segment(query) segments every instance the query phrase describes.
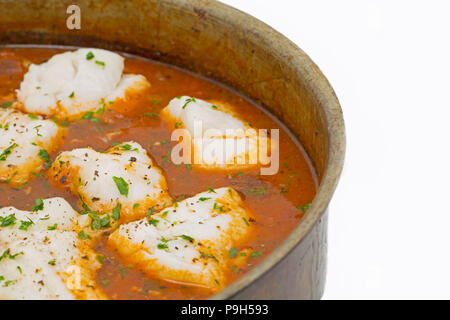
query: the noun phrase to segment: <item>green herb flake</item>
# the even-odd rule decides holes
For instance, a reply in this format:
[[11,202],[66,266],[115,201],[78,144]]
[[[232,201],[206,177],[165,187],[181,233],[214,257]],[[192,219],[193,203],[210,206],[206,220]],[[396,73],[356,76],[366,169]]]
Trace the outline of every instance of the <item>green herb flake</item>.
[[206,189],[211,193],[218,193],[213,190],[215,189],[212,189],[212,188],[207,186]]
[[162,250],[167,249],[169,248],[167,244],[163,243],[159,243],[157,246],[157,248]]
[[254,251],[256,252],[252,252],[250,255],[250,257],[254,258],[259,257],[264,253],[261,251]]
[[206,254],[202,252],[199,253],[201,253],[201,257],[204,258],[211,258],[218,262],[220,261],[212,254]]
[[75,94],[73,90],[72,93],[67,97],[71,98],[74,98]]
[[33,224],[35,223],[31,220],[31,219],[27,217],[28,221],[21,220],[21,225],[19,227],[20,230],[27,231],[29,227]]
[[35,120],[39,119],[39,117],[33,114],[28,114],[28,117],[34,120]]
[[79,238],[83,240],[90,239],[92,238],[82,230],[82,232],[81,230],[78,234]]
[[95,63],[99,65],[104,67],[105,66],[105,62],[97,60],[95,60]]
[[183,124],[183,122],[176,122],[174,126],[175,126],[176,129],[182,126]]
[[121,204],[118,202],[115,208],[113,208],[112,213],[112,218],[117,221],[118,220],[120,219],[120,214]]
[[92,51],[89,51],[86,56],[86,60],[90,60],[94,58],[95,57]]
[[113,176],[113,179],[121,195],[125,195],[127,198],[129,190],[129,186],[127,182],[121,177],[119,177]]
[[102,264],[104,264],[105,256],[100,254],[96,256],[97,260]]
[[159,220],[151,218],[148,220],[150,224],[156,227],[157,227],[157,226],[159,222]]
[[229,255],[230,259],[233,259],[238,253],[238,249],[236,248],[231,248],[229,251]]
[[0,161],[5,161],[10,154],[11,154],[13,149],[17,147],[19,145],[16,143],[14,143],[5,149],[3,151],[0,155]]
[[0,217],[0,227],[6,227],[15,225],[16,218],[14,214],[11,214],[5,217]]
[[182,234],[184,235],[182,235],[178,236],[184,240],[188,241],[192,243],[194,242],[194,238],[191,237],[187,235]]
[[0,257],[0,261],[7,257],[10,253],[10,249],[9,248],[5,250]]
[[56,263],[56,259],[53,259],[49,261],[48,264],[54,266]]
[[312,203],[308,203],[304,205],[297,206],[297,209],[301,211],[305,211],[310,208],[311,204]]
[[261,195],[265,194],[266,190],[263,188],[259,188],[253,187],[255,188],[251,188],[250,191],[252,193],[256,195]]
[[0,108],[1,108],[5,109],[10,107],[11,106],[13,102],[11,101],[4,103],[1,105],[0,104]]
[[50,226],[47,227],[47,230],[52,231],[52,230],[56,230],[58,225],[57,224],[56,222],[54,225]]
[[32,207],[32,211],[35,212],[39,211],[44,209],[44,204],[43,199],[39,198],[35,200],[35,205]]
[[187,105],[191,102],[196,102],[196,99],[192,97],[193,98],[190,98],[186,99],[184,105],[183,104],[182,109],[185,109]]
[[50,165],[51,161],[49,154],[45,149],[40,149],[38,153],[38,155],[46,164],[48,166]]

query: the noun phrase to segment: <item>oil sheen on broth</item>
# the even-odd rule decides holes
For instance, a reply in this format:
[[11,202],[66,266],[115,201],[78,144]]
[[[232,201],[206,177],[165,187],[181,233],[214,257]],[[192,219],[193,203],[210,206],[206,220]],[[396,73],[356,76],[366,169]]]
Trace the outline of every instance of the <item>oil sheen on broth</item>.
[[[305,208],[312,200],[316,192],[317,182],[314,171],[301,146],[281,123],[258,106],[222,85],[174,67],[141,58],[126,56],[124,72],[144,75],[151,84],[150,90],[140,98],[138,107],[130,111],[126,115],[107,110],[96,123],[90,119],[79,120],[69,123],[65,142],[53,155],[52,160],[62,151],[89,146],[96,150],[107,150],[114,142],[136,141],[151,155],[166,176],[170,193],[174,199],[182,199],[204,191],[206,187],[217,188],[228,186],[233,188],[242,195],[245,205],[255,217],[253,222],[256,231],[245,245],[237,248],[251,257],[241,261],[238,255],[227,268],[229,282],[236,280],[261,261],[281,243],[302,218]],[[260,175],[258,168],[251,169],[210,171],[192,170],[190,166],[172,164],[168,154],[176,143],[170,141],[171,131],[166,122],[160,120],[159,113],[175,96],[190,96],[208,100],[223,101],[238,110],[239,116],[257,128],[280,129],[280,169],[276,175]],[[208,289],[149,278],[142,272],[131,267],[106,245],[106,235],[96,245],[95,249],[104,256],[103,265],[96,279],[110,299],[203,299],[211,295]],[[15,91],[19,87],[26,69],[22,62],[40,64],[64,50],[44,47],[9,48],[0,48],[0,105],[15,99]],[[78,199],[68,191],[56,187],[42,174],[21,187],[13,187],[5,183],[1,184],[0,207],[10,206],[29,211],[37,198],[64,197],[76,210],[80,210]]]

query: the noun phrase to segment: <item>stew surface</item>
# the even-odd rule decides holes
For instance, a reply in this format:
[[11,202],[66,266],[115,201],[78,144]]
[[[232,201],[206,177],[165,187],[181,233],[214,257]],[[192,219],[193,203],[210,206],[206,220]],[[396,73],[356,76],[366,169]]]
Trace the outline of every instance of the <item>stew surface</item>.
[[[107,150],[113,143],[134,140],[143,146],[165,173],[171,195],[176,199],[182,199],[204,191],[206,187],[216,188],[229,186],[241,193],[246,205],[256,217],[254,223],[256,232],[245,245],[251,257],[241,264],[238,257],[229,267],[228,280],[232,282],[247,272],[275,249],[299,222],[316,192],[317,182],[313,168],[301,146],[282,124],[260,107],[224,86],[204,78],[171,66],[133,56],[126,56],[124,73],[143,74],[151,84],[149,92],[143,97],[139,107],[125,116],[108,110],[95,121],[85,119],[69,123],[67,135],[61,148],[52,156],[53,160],[60,151],[89,146],[97,150]],[[159,118],[158,113],[173,97],[182,95],[193,96],[201,99],[221,101],[233,106],[241,118],[257,128],[280,129],[280,168],[277,174],[270,176],[260,176],[258,168],[226,171],[199,171],[183,165],[173,165],[168,155],[176,142],[170,142],[171,130],[166,123]],[[106,247],[106,238],[97,243],[96,249],[105,256],[103,267],[96,278],[110,299],[202,299],[212,294],[208,290],[183,284],[152,279],[125,264],[114,251]],[[39,64],[47,60],[53,55],[65,51],[61,49],[42,47],[9,47],[0,49],[0,105],[15,99],[15,90],[19,87],[26,69],[22,61]],[[13,187],[5,183],[0,186],[0,207],[10,206],[29,211],[37,198],[64,197],[76,210],[80,210],[79,199],[69,192],[55,187],[45,176],[45,172],[41,172],[36,178],[21,187]]]

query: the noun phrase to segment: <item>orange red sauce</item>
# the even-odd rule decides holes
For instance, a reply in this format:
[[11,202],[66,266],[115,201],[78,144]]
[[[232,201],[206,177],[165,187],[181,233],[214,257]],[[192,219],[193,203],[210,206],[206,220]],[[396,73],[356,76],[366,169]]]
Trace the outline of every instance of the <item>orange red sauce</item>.
[[[300,145],[282,124],[258,106],[222,85],[171,66],[136,57],[126,57],[124,73],[143,74],[151,84],[150,90],[142,97],[138,107],[125,115],[111,110],[104,113],[98,123],[87,120],[70,122],[63,146],[51,156],[53,160],[60,151],[89,146],[97,150],[107,150],[112,143],[133,140],[141,144],[165,172],[170,194],[176,199],[190,196],[206,190],[206,186],[214,188],[228,186],[232,187],[244,197],[246,206],[251,210],[256,218],[254,223],[256,231],[248,243],[238,249],[248,249],[262,255],[250,258],[242,265],[232,262],[227,266],[229,282],[236,280],[261,261],[282,242],[303,217],[304,210],[296,208],[311,202],[316,192],[317,182],[313,168]],[[241,118],[247,121],[255,128],[280,129],[280,168],[278,174],[270,176],[261,176],[258,169],[248,169],[229,171],[199,171],[175,165],[168,160],[168,154],[176,143],[170,141],[171,129],[157,115],[173,97],[181,95],[195,96],[201,99],[222,101],[234,106]],[[98,274],[97,279],[110,299],[205,299],[212,294],[208,290],[183,284],[148,278],[143,273],[128,266],[107,246],[105,239],[96,244],[96,249],[105,256],[104,266]],[[0,104],[14,99],[26,69],[22,62],[40,64],[63,50],[43,47],[0,48]],[[77,197],[66,191],[53,187],[43,173],[19,189],[5,184],[0,184],[0,206],[12,206],[29,211],[37,198],[64,197],[76,210],[80,208]]]

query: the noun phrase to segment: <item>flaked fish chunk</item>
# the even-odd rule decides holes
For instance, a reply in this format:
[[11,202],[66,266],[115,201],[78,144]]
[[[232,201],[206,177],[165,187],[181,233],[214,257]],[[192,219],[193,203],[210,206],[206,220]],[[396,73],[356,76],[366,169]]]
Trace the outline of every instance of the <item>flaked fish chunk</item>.
[[106,299],[105,295],[95,282],[95,273],[101,266],[96,253],[90,248],[90,244],[81,238],[78,233],[84,226],[78,215],[63,198],[51,198],[36,202],[33,211],[25,211],[12,207],[0,208],[0,299]]
[[[227,104],[217,102],[211,103],[197,98],[186,96],[181,96],[173,99],[169,102],[168,106],[163,109],[161,113],[162,117],[169,125],[173,130],[178,129],[186,129],[189,134],[192,154],[190,162],[198,167],[215,169],[222,168],[242,168],[258,164],[258,132],[254,129],[245,121],[239,118]],[[269,139],[267,139],[264,143],[269,143]]]
[[79,196],[86,210],[95,211],[103,213],[107,212],[112,213],[115,208],[115,215],[119,214],[121,222],[134,220],[144,217],[148,211],[162,208],[171,204],[173,200],[168,193],[166,180],[162,172],[153,162],[145,150],[137,142],[125,142],[115,146],[103,153],[94,150],[90,148],[84,148],[63,152],[56,158],[48,172],[50,178],[59,186],[69,188],[74,195]]
[[50,156],[62,143],[65,128],[59,126],[50,120],[44,120],[41,116],[37,116],[32,114],[25,114],[19,111],[11,109],[0,109],[0,181],[8,182],[15,186],[23,184],[27,182],[42,169],[43,165],[51,161]]
[[232,188],[219,188],[198,194],[182,201],[151,215],[147,218],[123,225],[110,236],[108,243],[115,248],[126,262],[136,266],[151,276],[161,279],[206,287],[214,291],[220,290],[226,282],[226,272],[229,249],[243,242],[251,234],[252,226],[247,222],[251,220],[251,214],[243,205],[242,200],[238,193]]
[[110,107],[116,104],[115,109],[120,110],[120,104],[132,104],[136,97],[149,87],[149,83],[144,76],[131,74],[123,75],[124,65],[124,58],[113,52],[101,49],[85,48],[55,55],[46,62],[39,65],[31,64],[17,92],[18,103],[13,106],[29,112],[45,115],[53,115],[61,119],[73,119],[87,112],[94,111],[107,105]]

